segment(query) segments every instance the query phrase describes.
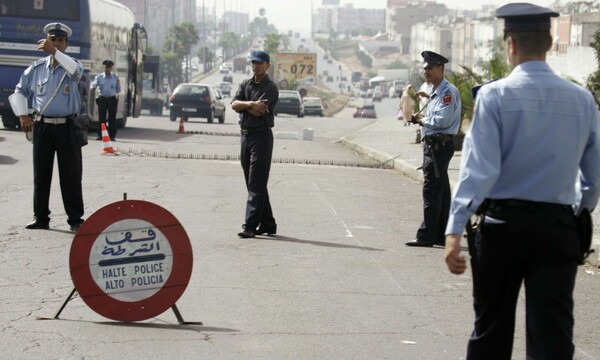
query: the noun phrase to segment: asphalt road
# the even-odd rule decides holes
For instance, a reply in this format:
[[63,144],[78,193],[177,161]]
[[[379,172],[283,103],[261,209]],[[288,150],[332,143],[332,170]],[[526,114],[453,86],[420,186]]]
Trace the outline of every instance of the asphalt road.
[[[274,157],[282,160],[273,164],[269,187],[274,213],[279,225],[277,236],[240,239],[236,235],[243,221],[246,192],[240,165],[234,158],[239,150],[235,115],[229,110],[225,124],[208,124],[202,119],[185,123],[185,131],[197,131],[202,134],[176,134],[179,123],[169,121],[168,113],[161,117],[144,116],[129,120],[127,128],[120,130],[115,146],[121,155],[102,155],[102,142],[92,140],[84,149],[84,197],[87,216],[127,194],[128,198],[153,202],[173,212],[191,238],[194,260],[192,279],[177,305],[186,321],[203,321],[204,326],[178,325],[171,310],[142,323],[128,324],[115,322],[97,315],[77,297],[68,303],[59,320],[37,320],[54,315],[73,288],[69,270],[69,252],[73,234],[68,232],[56,171],[51,198],[52,230],[25,230],[22,226],[31,219],[32,176],[31,150],[22,133],[0,130],[0,159],[3,215],[0,221],[0,341],[5,359],[106,359],[110,358],[201,359],[463,359],[472,321],[470,274],[455,276],[448,273],[443,262],[441,248],[416,249],[403,246],[413,237],[421,218],[421,186],[391,170],[382,169],[339,144],[338,139],[372,122],[366,119],[277,117],[274,132],[295,132],[311,127],[316,135],[313,141],[275,139]],[[576,359],[600,359],[598,300],[600,279],[593,269],[581,267],[577,283],[575,340],[577,348]],[[523,303],[521,298],[518,314],[514,358],[525,358]],[[282,159],[332,159],[342,166],[289,163]],[[386,100],[377,106],[379,114],[393,114],[396,100]],[[201,156],[223,159],[230,155],[233,160],[201,160]]]

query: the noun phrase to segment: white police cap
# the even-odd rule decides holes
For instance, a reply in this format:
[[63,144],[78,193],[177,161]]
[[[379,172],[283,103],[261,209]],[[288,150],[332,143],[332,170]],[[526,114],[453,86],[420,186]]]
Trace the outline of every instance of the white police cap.
[[72,31],[71,28],[66,25],[62,23],[56,22],[55,22],[47,24],[44,28],[44,32],[48,34],[51,38],[56,36],[61,37],[67,39],[72,35]]

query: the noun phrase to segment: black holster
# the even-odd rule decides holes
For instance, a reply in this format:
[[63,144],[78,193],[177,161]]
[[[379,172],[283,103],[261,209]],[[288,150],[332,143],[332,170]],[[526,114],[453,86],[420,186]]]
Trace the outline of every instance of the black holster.
[[593,250],[591,250],[591,245],[593,234],[593,222],[589,210],[585,208],[581,210],[580,214],[576,216],[576,222],[579,235],[580,245],[580,251],[579,264],[582,265],[584,264],[586,259]]

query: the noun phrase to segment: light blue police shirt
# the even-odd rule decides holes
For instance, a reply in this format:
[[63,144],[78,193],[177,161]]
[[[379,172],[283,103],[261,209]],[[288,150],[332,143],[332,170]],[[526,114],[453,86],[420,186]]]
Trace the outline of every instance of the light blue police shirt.
[[[52,65],[53,60],[52,56],[48,56],[32,63],[23,73],[14,91],[19,92],[27,98],[32,100],[31,104],[33,109],[39,113],[51,97],[63,76],[66,70],[59,64],[55,69]],[[60,87],[55,97],[44,111],[43,115],[51,117],[64,117],[70,115],[80,113],[81,99],[78,89],[78,83],[83,73],[83,66],[78,60],[71,58],[78,64],[75,73],[71,75],[67,74]]]
[[113,97],[117,95],[121,90],[119,79],[116,75],[111,73],[108,77],[105,73],[102,73],[97,75],[91,84],[91,87],[99,89],[99,95],[103,97]]
[[429,84],[426,91],[430,96],[430,100],[427,106],[426,115],[421,119],[422,123],[422,136],[437,134],[447,134],[456,135],[459,131],[461,111],[461,99],[458,89],[444,78],[433,92],[433,84]]
[[461,234],[468,219],[485,199],[515,199],[569,205],[576,205],[576,182],[581,188],[581,208],[594,209],[599,199],[600,165],[600,116],[594,99],[589,91],[557,76],[544,61],[530,61],[515,67],[508,77],[483,86],[477,96],[471,128],[464,141],[459,180],[453,196],[446,234]]

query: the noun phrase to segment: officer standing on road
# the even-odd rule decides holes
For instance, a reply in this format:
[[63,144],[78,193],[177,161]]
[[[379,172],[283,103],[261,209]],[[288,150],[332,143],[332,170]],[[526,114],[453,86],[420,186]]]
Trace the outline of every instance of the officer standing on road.
[[107,114],[108,116],[108,133],[111,140],[115,142],[117,131],[116,119],[117,103],[117,94],[121,92],[121,88],[119,78],[115,75],[111,73],[114,63],[110,60],[103,60],[104,69],[104,73],[97,75],[91,84],[91,88],[98,89],[99,93],[97,98],[98,112],[99,117],[98,136],[96,140],[102,140],[101,128],[100,123],[107,123]]
[[[64,53],[73,30],[61,23],[50,23],[43,28],[48,37],[38,41],[38,48],[51,55],[33,62],[24,72],[10,100],[14,113],[19,117],[23,131],[33,131],[34,202],[34,221],[26,225],[26,229],[48,229],[50,218],[49,201],[55,152],[57,154],[61,193],[71,231],[77,231],[83,221],[84,208],[82,194],[82,162],[81,147],[70,144],[70,118],[80,113],[81,101],[78,85],[79,80],[83,73],[83,64]],[[28,114],[28,103],[29,99],[36,114],[35,121]]]
[[458,90],[444,78],[444,65],[449,61],[445,57],[431,51],[425,51],[421,53],[424,60],[423,68],[427,85],[426,91],[420,91],[416,95],[429,99],[424,115],[423,111],[413,116],[412,121],[421,125],[423,156],[423,163],[422,167],[424,176],[423,197],[424,219],[417,232],[416,239],[406,243],[407,246],[428,247],[435,245],[444,246],[444,234],[450,205],[451,189],[447,169],[455,150],[454,137],[458,132],[460,124],[461,102]]
[[237,235],[243,238],[250,238],[264,234],[272,235],[276,233],[277,225],[273,216],[267,188],[273,149],[273,135],[271,129],[274,125],[273,111],[278,100],[278,89],[275,83],[268,77],[267,72],[270,66],[270,57],[265,51],[254,51],[251,55],[253,77],[242,82],[232,102],[232,109],[240,114],[241,138],[241,164],[243,169],[248,192],[244,230]]
[[[522,282],[526,289],[527,359],[572,359],[574,354],[573,335],[573,293],[581,246],[574,213],[583,209],[594,210],[600,195],[600,117],[590,92],[554,74],[546,62],[546,53],[552,46],[550,18],[560,15],[547,8],[525,3],[505,5],[497,10],[496,17],[505,19],[504,38],[508,61],[514,67],[508,77],[483,86],[477,95],[472,125],[464,143],[460,180],[455,191],[446,233],[446,263],[451,273],[462,274],[466,268],[466,259],[460,255],[460,240],[468,219],[479,207],[482,218],[470,246],[473,277],[475,324],[468,344],[467,359],[511,359],[513,345],[515,310]],[[576,182],[581,188],[581,202],[577,205]]]

